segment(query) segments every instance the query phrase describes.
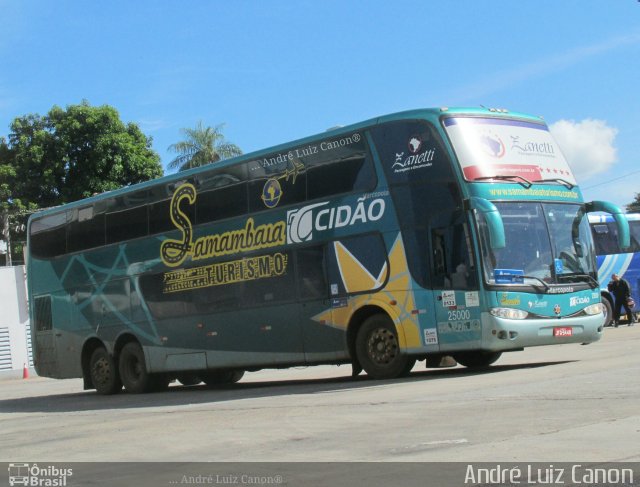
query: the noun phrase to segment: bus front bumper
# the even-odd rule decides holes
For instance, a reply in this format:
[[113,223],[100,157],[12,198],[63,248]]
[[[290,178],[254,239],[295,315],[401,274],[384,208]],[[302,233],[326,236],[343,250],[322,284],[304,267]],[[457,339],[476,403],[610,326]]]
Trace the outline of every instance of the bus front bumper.
[[591,343],[597,341],[602,337],[604,328],[604,314],[565,318],[528,319],[520,320],[500,318],[487,313],[482,313],[482,328],[483,332],[482,349],[496,351],[519,349],[527,347],[572,343]]

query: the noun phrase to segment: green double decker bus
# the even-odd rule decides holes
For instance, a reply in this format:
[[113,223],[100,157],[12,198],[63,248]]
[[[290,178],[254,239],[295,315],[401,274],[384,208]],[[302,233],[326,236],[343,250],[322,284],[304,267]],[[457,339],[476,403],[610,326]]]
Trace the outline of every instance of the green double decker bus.
[[406,376],[419,359],[432,364],[449,355],[466,367],[489,366],[504,352],[540,345],[595,342],[602,336],[604,323],[593,242],[586,214],[597,210],[613,214],[623,247],[629,243],[629,227],[620,209],[604,201],[584,202],[574,176],[541,118],[499,109],[439,109],[416,110],[385,116],[246,155],[100,195],[33,215],[28,224],[28,283],[36,371],[42,376],[57,378],[83,377],[85,387],[109,395],[123,389],[135,393],[161,389],[176,377],[183,383],[234,383],[247,371],[305,365],[350,363],[377,380]]

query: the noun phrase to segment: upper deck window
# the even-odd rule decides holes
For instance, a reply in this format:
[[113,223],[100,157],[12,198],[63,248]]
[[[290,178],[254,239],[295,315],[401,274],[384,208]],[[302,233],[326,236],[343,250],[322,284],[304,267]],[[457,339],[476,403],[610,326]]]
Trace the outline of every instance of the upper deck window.
[[418,120],[404,120],[396,122],[381,124],[371,130],[377,150],[389,183],[391,185],[439,181],[450,181],[454,179],[448,154],[440,136],[432,125],[424,121]]

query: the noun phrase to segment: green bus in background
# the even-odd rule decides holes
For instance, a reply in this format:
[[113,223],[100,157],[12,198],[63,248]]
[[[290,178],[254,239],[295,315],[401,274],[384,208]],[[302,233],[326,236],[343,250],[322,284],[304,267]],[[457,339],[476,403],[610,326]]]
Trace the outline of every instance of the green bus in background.
[[114,191],[33,215],[28,224],[28,281],[35,363],[38,375],[56,378],[83,377],[85,387],[108,395],[123,389],[135,393],[161,389],[176,377],[183,383],[235,383],[246,371],[304,365],[349,363],[378,380],[407,375],[418,359],[434,365],[445,355],[468,367],[489,366],[504,352],[540,345],[595,342],[602,336],[604,323],[592,236],[586,214],[595,210],[613,214],[623,246],[628,245],[630,229],[620,209],[606,202],[585,202],[566,161],[541,118],[503,110],[442,108],[410,111],[381,117],[283,145]]

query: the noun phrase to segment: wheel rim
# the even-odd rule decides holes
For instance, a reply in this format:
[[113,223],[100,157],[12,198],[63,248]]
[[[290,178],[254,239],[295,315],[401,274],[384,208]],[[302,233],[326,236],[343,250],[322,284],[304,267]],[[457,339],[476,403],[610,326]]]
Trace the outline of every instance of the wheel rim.
[[103,357],[95,361],[92,368],[92,373],[94,381],[102,385],[109,383],[111,379],[111,369],[109,363],[107,359]]
[[367,349],[370,359],[377,365],[386,365],[392,362],[397,357],[399,349],[397,339],[394,333],[385,328],[378,328],[370,334],[367,344]]

